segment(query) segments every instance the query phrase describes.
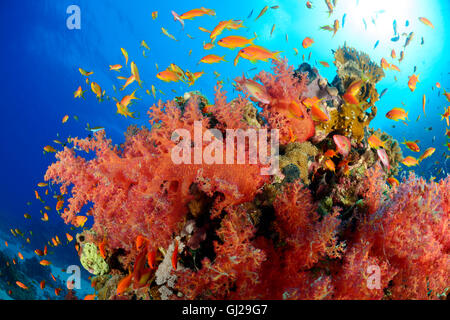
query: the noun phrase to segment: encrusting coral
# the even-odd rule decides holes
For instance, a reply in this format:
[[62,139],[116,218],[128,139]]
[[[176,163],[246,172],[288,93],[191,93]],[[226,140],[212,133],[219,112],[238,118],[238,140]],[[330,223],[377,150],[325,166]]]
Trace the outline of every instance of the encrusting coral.
[[[344,46],[335,53],[338,75],[331,84],[307,63],[295,71],[284,61],[274,62],[273,73],[262,71],[252,79],[262,84],[269,103],[258,102],[259,113],[240,79],[235,87],[244,93],[229,102],[221,84],[216,85],[214,105],[198,92],[191,92],[173,101],[159,102],[149,109],[151,129],[130,127],[122,146],[113,146],[103,132],[97,132],[92,139],[72,139],[75,148],[66,147],[56,154],[57,161],[48,168],[45,178],[61,185],[61,192],[72,192],[62,216],[67,223],[75,223],[78,215],[88,207],[94,222],[91,230],[79,235],[76,240],[82,244],[81,256],[88,270],[99,275],[92,280],[100,299],[445,299],[449,289],[449,251],[450,177],[437,182],[427,182],[412,175],[398,186],[388,187],[386,178],[396,174],[401,152],[396,141],[385,133],[368,129],[369,121],[377,114],[374,104],[379,97],[374,85],[385,75],[366,55]],[[260,175],[264,164],[218,164],[196,163],[192,160],[196,145],[173,133],[182,128],[193,137],[195,125],[200,125],[202,135],[209,129],[215,129],[217,141],[224,142],[230,129],[279,129],[281,172],[273,176]],[[331,118],[326,122],[313,121],[311,110],[303,104],[304,98],[320,98]],[[382,168],[376,151],[368,146],[367,139],[373,133],[384,142],[392,169]],[[358,95],[361,105],[348,105],[342,97],[349,85],[357,79],[366,81]],[[172,160],[171,151],[182,142],[188,161],[175,164]],[[78,155],[79,151],[94,151],[95,155],[88,160]],[[372,283],[373,270],[378,270],[381,277]],[[249,151],[250,143],[245,143],[245,152]],[[99,256],[101,245],[105,258]],[[197,149],[204,153],[206,145]],[[217,156],[225,154],[227,146]]]

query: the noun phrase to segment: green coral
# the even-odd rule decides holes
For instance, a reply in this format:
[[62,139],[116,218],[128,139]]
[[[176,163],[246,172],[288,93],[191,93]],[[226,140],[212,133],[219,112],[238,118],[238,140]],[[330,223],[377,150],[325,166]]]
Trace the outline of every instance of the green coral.
[[80,261],[84,268],[93,274],[98,275],[103,275],[109,271],[108,265],[98,252],[97,246],[93,243],[85,243],[82,248],[82,252],[81,254]]
[[[298,167],[299,173],[296,169],[295,171],[297,177],[297,174],[304,184],[307,185],[310,183],[309,176],[309,166],[310,162],[314,161],[315,156],[318,154],[318,149],[314,145],[309,142],[300,143],[298,142],[294,142],[287,145],[283,155],[280,156],[280,160],[279,164],[281,169],[285,175],[289,172],[294,172],[293,165]],[[282,170],[286,168],[288,170]]]

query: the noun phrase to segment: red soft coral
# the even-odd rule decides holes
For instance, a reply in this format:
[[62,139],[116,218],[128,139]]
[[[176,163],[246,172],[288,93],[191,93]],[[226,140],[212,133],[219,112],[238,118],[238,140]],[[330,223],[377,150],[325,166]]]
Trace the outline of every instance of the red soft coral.
[[280,142],[283,144],[294,141],[303,142],[314,136],[315,132],[314,122],[301,102],[301,97],[306,91],[306,75],[299,79],[294,76],[294,71],[292,66],[288,67],[286,59],[285,61],[274,61],[273,74],[262,71],[254,78],[262,82],[265,88],[267,93],[271,98],[271,103],[268,105],[262,105],[263,109],[263,114],[266,118],[271,128],[280,130]]

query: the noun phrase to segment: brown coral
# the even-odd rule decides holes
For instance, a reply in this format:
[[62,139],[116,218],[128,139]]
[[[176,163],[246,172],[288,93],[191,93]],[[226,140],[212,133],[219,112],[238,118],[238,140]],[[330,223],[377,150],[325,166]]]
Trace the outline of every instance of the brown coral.
[[309,165],[314,159],[318,152],[317,148],[309,142],[300,143],[296,142],[287,145],[285,151],[284,155],[280,155],[280,167],[283,171],[288,165],[295,165],[299,170],[299,176],[303,183],[307,186],[310,182],[309,177]]

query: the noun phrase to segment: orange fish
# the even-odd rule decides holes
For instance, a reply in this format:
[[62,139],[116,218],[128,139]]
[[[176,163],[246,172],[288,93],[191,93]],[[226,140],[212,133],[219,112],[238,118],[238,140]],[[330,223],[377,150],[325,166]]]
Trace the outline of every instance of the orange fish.
[[387,69],[390,68],[390,64],[383,58],[381,60],[381,65],[383,69]]
[[70,242],[73,240],[73,236],[69,235],[71,234],[66,233],[67,240]]
[[91,295],[86,295],[84,298],[84,300],[95,300],[96,296],[96,294],[89,294]]
[[216,14],[214,10],[212,9],[207,9],[203,7],[199,8],[201,9],[193,9],[186,12],[180,15],[180,18],[184,20],[188,19],[191,20],[196,17],[199,17],[205,15],[215,16]]
[[214,43],[210,42],[212,43],[205,43],[204,41],[203,48],[205,50],[209,50],[213,48],[214,47]]
[[59,295],[62,290],[61,288],[55,288],[55,290],[54,291],[56,296],[60,296]]
[[158,16],[158,11],[154,11],[153,13],[152,11],[152,19],[155,20]]
[[429,157],[435,152],[435,148],[431,147],[429,148],[427,148],[424,152],[419,158],[419,162],[420,162],[425,159]]
[[45,280],[42,280],[40,283],[40,288],[43,290],[45,287]]
[[174,72],[169,70],[165,70],[160,72],[156,75],[158,79],[159,79],[166,82],[178,82],[180,79],[178,75]]
[[399,182],[396,178],[392,177],[391,177],[387,179],[387,181],[392,187],[395,186],[399,186],[400,183]]
[[392,64],[390,66],[391,71],[392,70],[394,70],[400,72],[400,70],[396,65]]
[[423,107],[424,117],[426,115],[425,111],[426,101],[426,96],[424,93],[422,101]]
[[396,57],[396,53],[394,49],[392,49],[391,54],[392,59],[395,59]]
[[47,213],[44,213],[42,218],[40,219],[43,221],[48,221],[49,220],[48,215]]
[[56,151],[52,146],[48,145],[44,147],[44,151],[50,153],[55,153]]
[[121,66],[123,65],[117,64],[113,65],[110,65],[109,67],[110,69],[108,70],[113,71],[121,71],[119,70],[123,67]]
[[74,93],[74,98],[79,98],[83,97],[83,95],[85,91],[83,91],[81,86],[79,86],[77,90]]
[[386,117],[389,119],[396,121],[401,120],[408,119],[408,113],[410,112],[405,112],[405,110],[401,108],[393,108],[393,109],[386,113]]
[[436,82],[436,86],[437,88],[441,88],[441,86],[439,82]]
[[47,255],[47,250],[48,250],[46,245],[45,245],[43,253],[45,254],[43,255]]
[[136,77],[133,73],[129,78],[127,78],[125,83],[121,88],[120,90],[122,91],[128,86],[133,83],[136,79]]
[[248,45],[252,45],[254,40],[256,39],[256,37],[249,39],[246,38],[241,36],[228,36],[221,39],[216,43],[219,45],[230,49],[234,49],[239,47],[243,47]]
[[260,46],[254,45],[252,45],[247,47],[240,50],[238,54],[238,56],[251,61],[252,63],[256,63],[258,61],[262,61],[266,62],[270,59],[276,60],[278,61],[279,60],[278,55],[280,52],[272,52],[265,48]]
[[404,140],[406,141],[401,143],[404,144],[409,148],[407,149],[409,149],[414,152],[420,152],[420,149],[416,142],[410,141],[408,141]]
[[121,279],[117,286],[116,294],[119,295],[123,294],[126,290],[130,287],[132,279],[132,275],[131,273],[125,277]]
[[106,239],[102,239],[104,240],[98,244],[98,246],[99,252],[102,258],[105,259],[106,259],[106,251],[105,247],[106,243]]
[[325,67],[329,67],[329,64],[327,62],[323,61],[319,61],[319,63],[323,65]]
[[16,281],[17,286],[18,286],[23,289],[27,290],[29,289],[26,285],[19,281]]
[[332,158],[337,156],[337,153],[334,151],[336,150],[330,149],[328,150],[324,153],[324,155],[325,157]]
[[22,256],[21,252],[18,252],[18,256],[22,261],[24,259],[23,254]]
[[45,255],[44,254],[40,249],[37,249],[34,251],[36,255],[41,256]]
[[441,114],[441,121],[445,119],[447,123],[447,126],[450,126],[449,120],[450,114],[450,106],[448,106],[444,113],[445,114]]
[[424,17],[419,17],[419,21],[420,21],[426,25],[431,27],[434,28],[433,24],[426,18]]
[[214,54],[210,54],[210,55],[205,56],[198,62],[201,63],[205,63],[209,64],[218,63],[222,61],[226,62],[224,58],[226,56],[219,56]]
[[450,102],[450,93],[445,91],[445,88],[444,90],[444,95],[445,95],[448,102]]
[[311,115],[314,121],[326,122],[329,121],[329,116],[326,111],[326,109],[324,109],[320,106],[318,104],[314,104],[311,108]]
[[377,149],[381,147],[385,148],[384,147],[385,142],[381,141],[376,135],[371,135],[368,139],[369,146],[372,148]]
[[48,183],[38,183],[37,186],[40,187],[44,187],[48,185]]
[[233,20],[228,20],[226,21],[222,21],[211,31],[210,36],[211,41],[214,42],[217,36],[219,36],[232,22],[233,24]]
[[356,80],[347,88],[346,93],[342,96],[345,102],[346,102],[353,105],[359,104],[359,101],[356,96],[358,95],[360,90],[363,83],[363,81],[361,80]]
[[404,165],[409,167],[418,165],[419,163],[417,159],[411,156],[408,156],[402,160],[401,163],[404,164]]
[[68,121],[69,117],[68,115],[65,115],[62,120],[62,123],[66,123]]
[[411,91],[412,91],[413,93],[416,88],[417,81],[418,82],[419,82],[418,78],[418,74],[417,76],[413,74],[413,75],[409,77],[408,86]]
[[51,272],[50,275],[52,277],[53,281],[57,282],[55,281],[57,281],[53,274]]
[[335,172],[335,166],[334,162],[330,159],[328,159],[325,161],[325,165],[328,170]]
[[40,261],[40,264],[44,266],[48,266],[51,265],[51,262],[47,260],[44,260]]
[[59,200],[56,205],[56,209],[57,211],[61,210],[64,204],[64,200]]
[[5,241],[5,246],[8,247],[8,243],[9,242]]
[[315,41],[311,38],[309,37],[306,37],[302,42],[303,49],[304,47],[305,49],[311,46],[314,42]]
[[86,221],[87,221],[87,217],[85,216],[76,216],[75,221],[75,226],[78,227],[83,227]]

